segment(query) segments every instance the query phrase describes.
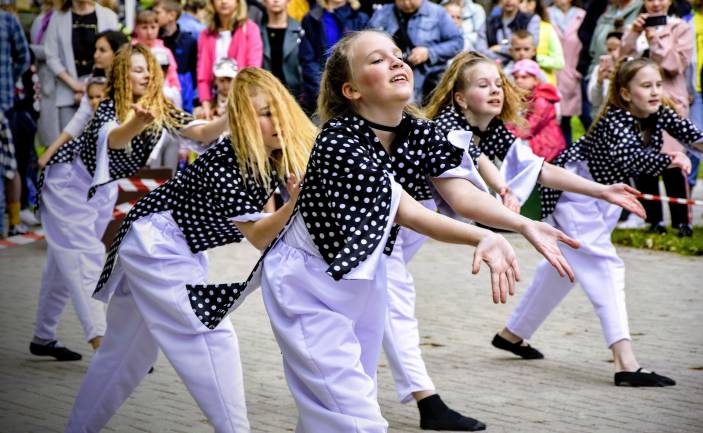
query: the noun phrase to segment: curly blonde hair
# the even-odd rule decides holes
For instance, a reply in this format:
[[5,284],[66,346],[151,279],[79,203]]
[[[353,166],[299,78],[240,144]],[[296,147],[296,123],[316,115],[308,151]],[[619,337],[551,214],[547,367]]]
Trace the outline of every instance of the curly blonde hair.
[[[228,97],[227,108],[233,148],[239,162],[242,175],[246,177],[252,174],[264,185],[270,183],[271,159],[273,160],[275,170],[282,179],[289,174],[294,174],[300,179],[305,172],[308,158],[317,133],[317,129],[302,110],[293,97],[277,78],[269,72],[259,68],[249,67],[239,71],[232,83]],[[265,147],[258,120],[259,113],[255,110],[251,97],[262,92],[267,100],[273,124],[281,144],[281,150],[274,153],[272,159]]]
[[452,59],[450,65],[442,76],[439,82],[431,94],[429,102],[424,108],[425,115],[429,118],[435,118],[444,107],[453,105],[458,111],[462,111],[456,104],[454,97],[455,93],[460,92],[467,88],[469,84],[469,73],[472,68],[480,64],[487,64],[496,67],[501,80],[504,97],[503,107],[497,118],[504,122],[522,125],[526,122],[520,114],[523,110],[525,105],[526,92],[514,85],[494,61],[477,52],[470,51],[460,53]]
[[[150,128],[159,128],[163,126],[180,130],[181,126],[179,120],[179,110],[163,94],[163,74],[160,66],[148,48],[140,44],[132,46],[127,44],[119,49],[115,55],[112,66],[107,73],[107,81],[105,91],[107,97],[114,100],[116,113],[119,122],[124,123],[132,110],[131,105],[135,103],[154,114],[155,120]],[[150,77],[145,93],[135,102],[130,77],[130,72],[132,64],[132,58],[136,55],[141,55],[145,58]]]

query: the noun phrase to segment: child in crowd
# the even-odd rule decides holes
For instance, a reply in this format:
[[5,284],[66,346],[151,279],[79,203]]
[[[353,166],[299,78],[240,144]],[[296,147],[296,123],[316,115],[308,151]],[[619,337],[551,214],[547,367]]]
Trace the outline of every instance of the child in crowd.
[[[171,68],[171,59],[170,52],[167,48],[155,46],[150,49],[151,53],[155,58],[163,73],[164,77],[166,76]],[[164,96],[172,102],[177,108],[182,109],[182,99],[179,87],[174,86],[166,80],[164,80],[163,89]]]
[[524,117],[528,124],[528,128],[521,128],[509,124],[508,128],[518,137],[529,141],[530,146],[535,154],[550,162],[566,147],[565,139],[557,121],[556,104],[560,99],[557,88],[551,84],[542,82],[539,77],[541,71],[535,60],[519,60],[512,70],[512,75],[517,86],[528,93],[528,103]]
[[594,113],[598,113],[607,98],[608,91],[610,80],[610,76],[613,71],[615,62],[619,56],[619,51],[623,35],[622,20],[616,20],[614,30],[607,34],[606,41],[607,54],[601,56],[598,63],[593,69],[588,81],[587,95],[592,107]]
[[198,37],[182,29],[178,23],[179,17],[182,12],[182,6],[178,0],[158,0],[155,4],[153,10],[157,17],[159,28],[159,37],[175,57],[179,81],[181,88],[181,99],[183,103],[183,109],[188,112],[193,112],[193,101],[196,97],[197,49]]
[[[444,8],[458,29],[463,31],[462,9],[461,0],[451,0],[443,4]],[[466,42],[465,40],[464,48],[466,48]]]
[[[534,60],[536,55],[536,47],[534,43],[534,36],[529,32],[525,30],[519,30],[512,34],[509,52],[512,57],[513,61],[502,66],[506,75],[512,76],[512,71],[516,62],[523,60]],[[540,80],[546,82],[548,77],[546,73],[540,68]]]
[[105,93],[106,77],[91,77],[87,82],[86,87],[87,95],[90,106],[95,113],[99,104],[105,97]]
[[180,92],[180,84],[178,78],[176,62],[172,52],[166,48],[162,40],[158,38],[158,19],[156,13],[150,10],[143,10],[137,14],[132,43],[135,44],[142,44],[150,48],[159,47],[168,50],[167,54],[168,58],[168,67],[167,72],[164,76],[165,83],[170,87],[177,88]]
[[289,0],[263,0],[262,3],[266,10],[266,16],[261,25],[261,34],[264,48],[263,59],[263,68],[270,71],[287,87],[294,97],[299,98],[301,93],[302,79],[299,57],[299,47],[302,35],[301,23],[288,15],[287,8],[290,4]]
[[[216,99],[216,103],[212,115],[214,119],[222,116],[226,113],[227,101],[232,81],[236,77],[238,69],[235,61],[227,58],[223,58],[215,64],[213,69]],[[205,114],[202,107],[197,107],[194,112],[196,118],[204,118]]]

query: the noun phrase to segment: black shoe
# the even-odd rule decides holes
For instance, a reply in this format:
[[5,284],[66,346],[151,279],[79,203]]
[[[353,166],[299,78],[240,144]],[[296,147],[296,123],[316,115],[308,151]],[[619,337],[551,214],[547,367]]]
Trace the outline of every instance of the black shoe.
[[513,344],[498,334],[496,334],[492,341],[492,345],[497,348],[508,351],[524,359],[543,359],[544,357],[542,353],[528,344],[524,346],[522,345],[523,339]]
[[424,398],[417,402],[420,413],[420,428],[424,430],[447,431],[481,431],[486,429],[486,425],[478,420],[464,416],[448,407],[437,394]]
[[650,372],[646,373],[641,371],[643,368],[639,368],[636,372],[619,372],[614,374],[614,384],[618,386],[645,387],[656,387],[673,386],[677,383],[672,379],[665,376],[659,375],[654,372]]
[[693,230],[691,226],[687,224],[681,224],[678,229],[678,237],[682,238],[685,237],[692,237],[693,235]]
[[59,361],[76,361],[82,359],[82,355],[76,352],[74,352],[65,347],[56,347],[57,341],[55,340],[45,345],[30,343],[30,353],[37,356],[51,356],[55,358]]
[[647,231],[649,233],[662,235],[666,235],[668,232],[666,227],[661,223],[656,223],[658,224],[652,224]]

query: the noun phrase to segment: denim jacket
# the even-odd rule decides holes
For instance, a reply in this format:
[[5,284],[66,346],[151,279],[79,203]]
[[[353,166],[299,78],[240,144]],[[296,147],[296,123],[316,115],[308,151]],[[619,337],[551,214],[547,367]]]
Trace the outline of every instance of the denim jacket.
[[[425,0],[415,14],[409,19],[407,32],[412,43],[416,47],[423,46],[429,49],[429,58],[427,62],[413,67],[415,86],[415,100],[419,101],[422,96],[422,91],[425,80],[430,74],[440,74],[446,67],[447,61],[459,53],[463,48],[464,43],[463,36],[444,9],[440,6]],[[398,31],[399,27],[394,4],[386,4],[374,14],[370,21],[370,27],[379,29],[393,35]]]

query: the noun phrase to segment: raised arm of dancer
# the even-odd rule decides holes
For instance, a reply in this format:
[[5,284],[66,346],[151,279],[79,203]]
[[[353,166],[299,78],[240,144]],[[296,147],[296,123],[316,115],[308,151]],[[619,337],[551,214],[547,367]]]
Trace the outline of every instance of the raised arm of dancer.
[[475,220],[489,226],[516,231],[522,235],[545,257],[561,276],[568,276],[570,280],[574,282],[574,273],[558,247],[558,240],[573,248],[579,248],[579,243],[553,227],[545,223],[533,221],[511,211],[498,203],[488,194],[481,191],[465,178],[433,178],[433,182],[440,194],[457,213],[464,217]]
[[395,220],[399,224],[437,240],[444,242],[471,245],[476,246],[472,264],[472,274],[478,274],[481,262],[485,262],[489,267],[491,274],[491,280],[494,303],[506,303],[508,294],[514,295],[515,282],[520,279],[519,269],[516,256],[510,244],[501,236],[490,231],[463,223],[430,210],[421,205],[403,190]]
[[226,130],[228,123],[228,116],[224,115],[212,121],[202,124],[200,124],[184,128],[180,133],[183,137],[205,144],[213,142]]
[[563,191],[567,191],[581,194],[604,200],[621,207],[643,218],[647,217],[645,211],[641,203],[637,199],[639,191],[623,183],[619,183],[610,185],[604,185],[587,179],[560,167],[545,162],[539,176],[539,182],[543,185],[547,187]]
[[275,238],[277,234],[281,231],[292,214],[300,191],[300,183],[295,175],[290,175],[288,179],[286,187],[291,197],[284,205],[269,216],[260,220],[251,222],[234,222],[237,227],[251,244],[260,250],[265,249]]
[[117,150],[126,148],[132,139],[141,133],[155,118],[151,112],[142,108],[136,104],[132,104],[133,114],[127,121],[111,130],[108,136],[108,148]]
[[514,195],[501,175],[498,169],[486,155],[481,154],[478,160],[478,169],[479,173],[489,187],[501,196],[503,204],[509,209],[518,213],[520,212],[521,204],[515,195]]

